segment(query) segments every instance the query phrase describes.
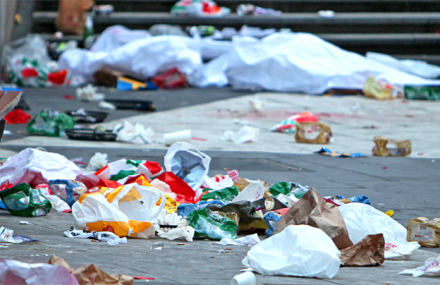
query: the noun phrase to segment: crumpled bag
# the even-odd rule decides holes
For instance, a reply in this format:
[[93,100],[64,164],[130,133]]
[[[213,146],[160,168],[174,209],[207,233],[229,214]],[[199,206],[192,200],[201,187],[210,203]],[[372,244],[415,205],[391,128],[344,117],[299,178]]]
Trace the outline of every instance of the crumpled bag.
[[52,208],[58,212],[71,212],[71,208],[66,202],[56,195],[53,195],[53,192],[49,189],[49,185],[47,184],[40,184],[35,187],[35,188],[41,191],[42,195],[49,200],[52,206]]
[[3,284],[15,284],[38,285],[56,284],[71,285],[84,285],[79,283],[74,275],[67,269],[63,266],[39,263],[33,264],[12,260],[0,260],[0,279]]
[[[134,278],[130,276],[121,274],[109,274],[102,270],[94,264],[85,265],[75,270],[63,259],[55,255],[52,255],[48,263],[50,265],[56,265],[60,267],[64,267],[74,275],[78,283],[74,284],[85,285],[104,285],[108,284],[127,285],[132,285],[134,281]],[[55,279],[54,281],[45,284],[54,284]],[[63,282],[58,284],[64,284]]]
[[237,213],[240,218],[240,221],[250,226],[255,226],[253,227],[259,228],[258,223],[263,221],[262,217],[256,214],[256,206],[250,201],[239,201],[237,202],[233,202],[226,205],[222,205],[211,203],[205,207],[213,211],[226,213],[233,212]]
[[191,213],[194,211],[204,208],[211,204],[216,204],[220,207],[224,206],[226,204],[222,201],[218,200],[214,200],[210,201],[200,201],[195,204],[190,203],[186,203],[182,204],[177,207],[177,215],[181,216],[181,217],[186,219],[189,215]]
[[208,189],[204,191],[201,197],[200,196],[201,201],[218,200],[220,200],[224,202],[231,202],[239,193],[239,191],[237,187],[233,186],[232,187],[228,187],[223,189],[217,190],[210,190]]
[[45,197],[44,197],[39,189],[32,189],[29,185],[25,183],[21,183],[11,188],[4,190],[0,191],[0,196],[2,201],[10,213],[17,216],[31,217],[44,216],[49,213],[52,208],[51,202]]
[[414,276],[412,277],[417,277],[421,276],[425,274],[430,276],[434,276],[439,277],[440,275],[440,256],[436,258],[430,258],[425,261],[424,265],[421,266],[414,269],[407,269],[397,274],[411,274]]
[[96,171],[106,166],[108,163],[107,157],[108,157],[106,153],[100,153],[98,152],[94,154],[94,155],[90,160],[86,168],[87,170],[92,171]]
[[201,185],[205,188],[209,188],[214,190],[218,190],[233,186],[234,184],[233,180],[232,179],[229,175],[224,175],[220,176],[216,175],[217,176],[211,177],[206,176],[204,183]]
[[[107,231],[112,232],[121,237],[127,236],[143,238],[151,238],[154,234],[154,228],[152,224],[165,206],[165,195],[157,189],[132,183],[113,189],[102,187],[100,191],[96,188],[91,189],[82,195],[78,201],[72,206],[72,213],[74,217],[74,227],[79,230],[98,231]],[[161,202],[160,207],[155,207],[160,198]]]
[[[172,240],[183,237],[189,242],[193,242],[194,232],[195,234],[194,228],[188,225],[187,220],[179,216],[175,212],[171,213],[164,210],[158,216],[159,225],[155,225],[158,236]],[[173,228],[165,227],[168,225],[177,226],[177,228]]]
[[[195,191],[199,189],[208,173],[211,158],[202,152],[198,151],[192,144],[185,142],[177,142],[170,146],[164,158],[164,162],[166,170],[171,172],[184,181]],[[200,196],[201,191],[198,191],[196,197]]]
[[[388,138],[380,136],[376,136],[372,139],[375,144],[375,145],[372,150],[374,156],[406,156],[411,154],[411,146],[412,148],[411,140],[399,140],[401,141],[389,140]],[[395,147],[387,147],[387,143],[391,143],[395,145]]]
[[235,239],[225,238],[221,239],[219,242],[215,243],[216,244],[225,246],[228,245],[232,245],[243,246],[245,245],[252,246],[259,243],[261,241],[260,240],[257,233],[254,234],[245,236],[246,237],[243,237]]
[[150,127],[146,128],[141,124],[137,123],[134,125],[125,120],[124,125],[118,124],[114,127],[113,132],[117,134],[117,140],[121,141],[128,142],[135,144],[150,144],[153,142],[155,134],[153,130]]
[[236,144],[241,144],[249,142],[253,142],[257,141],[259,130],[258,128],[247,126],[243,126],[238,132],[234,132],[230,130],[226,130],[221,138],[222,140],[231,141],[235,143]]
[[370,235],[366,236],[363,240],[352,246],[341,250],[341,254],[340,259],[344,266],[368,266],[381,265],[385,260],[384,254],[385,250],[385,242],[383,234],[378,234],[374,235]]
[[230,219],[219,215],[206,208],[194,211],[187,217],[188,224],[195,229],[195,237],[207,237],[213,239],[221,239],[225,237],[235,239],[237,236],[237,229],[238,227],[236,223]]
[[156,162],[152,161],[138,160],[131,160],[121,159],[110,163],[96,172],[95,175],[100,177],[102,179],[107,180],[120,181],[121,185],[125,183],[125,180],[121,180],[126,178],[132,175],[140,174],[144,174],[148,179],[157,175],[161,174],[163,171],[162,167]]
[[155,180],[151,181],[151,186],[157,189],[165,194],[174,200],[176,200],[177,197],[176,193],[172,192],[172,191],[169,185],[166,183],[157,179],[153,179]]
[[295,138],[296,142],[303,143],[321,144],[325,144],[329,143],[332,136],[332,132],[330,126],[324,123],[314,122],[306,122],[302,123],[298,122],[296,124],[296,129]]
[[358,243],[368,235],[383,233],[385,240],[385,258],[387,259],[409,255],[421,246],[416,242],[407,242],[407,230],[396,221],[382,212],[367,204],[355,203],[350,203],[341,206],[338,208],[344,219],[350,238],[353,243]]
[[245,201],[254,201],[264,197],[264,195],[266,188],[262,181],[258,180],[252,181],[254,180],[246,180],[250,183],[232,200],[232,202]]
[[106,242],[110,245],[113,246],[119,244],[126,244],[127,242],[127,238],[125,237],[121,238],[111,232],[100,232],[92,231],[94,232],[89,232],[85,230],[77,230],[76,231],[74,227],[71,227],[68,231],[64,231],[64,235],[65,237],[74,238],[89,238],[97,240],[102,242]]
[[337,206],[326,202],[314,188],[312,188],[302,196],[284,215],[277,224],[278,231],[281,232],[289,225],[298,225],[305,224],[322,229],[334,242],[339,249],[343,249],[352,246],[353,244],[349,237],[348,231],[343,218]]
[[341,263],[339,258],[340,253],[331,239],[320,229],[305,225],[292,225],[285,228],[285,230],[278,234],[268,238],[255,245],[248,251],[247,255],[242,262],[244,266],[250,267],[256,272],[267,275],[281,275],[305,277],[332,278],[337,274]]
[[88,190],[82,182],[71,180],[67,180],[57,179],[55,180],[50,180],[48,184],[50,190],[64,201],[71,207],[80,196]]
[[27,132],[31,134],[44,135],[52,137],[60,137],[64,136],[66,129],[73,129],[76,122],[74,118],[64,113],[61,113],[57,111],[54,111],[47,109],[41,111],[34,117],[28,123],[26,128]]
[[184,203],[194,203],[195,192],[194,191],[187,183],[175,175],[174,173],[170,172],[164,172],[155,178],[161,181],[166,183],[170,188],[172,192],[176,194],[176,198],[175,200],[179,203],[183,204]]
[[397,90],[392,86],[383,81],[379,81],[373,76],[370,75],[365,83],[363,87],[363,92],[367,98],[371,98],[381,100],[394,99],[398,94]]
[[27,183],[33,186],[47,182],[52,179],[67,179],[74,180],[77,176],[82,174],[82,171],[72,162],[65,157],[59,154],[48,152],[46,152],[31,148],[27,148],[16,155],[8,158],[7,161],[0,166],[0,189],[4,189],[9,188],[20,183]]

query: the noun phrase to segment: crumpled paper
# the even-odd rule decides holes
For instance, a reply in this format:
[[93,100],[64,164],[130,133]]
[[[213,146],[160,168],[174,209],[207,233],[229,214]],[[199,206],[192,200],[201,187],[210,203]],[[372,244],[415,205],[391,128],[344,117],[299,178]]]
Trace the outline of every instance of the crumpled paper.
[[125,120],[124,125],[120,124],[117,124],[112,132],[117,133],[117,140],[121,141],[128,142],[135,144],[149,144],[153,142],[155,134],[153,130],[150,127],[146,128],[141,124],[137,123],[134,125]]
[[226,130],[221,138],[222,140],[231,141],[237,144],[241,144],[249,142],[253,142],[257,141],[257,138],[259,133],[259,129],[257,128],[252,127],[248,126],[243,126],[238,132],[234,132],[230,130]]
[[77,88],[76,91],[76,95],[79,100],[86,101],[99,101],[104,100],[104,94],[100,93],[96,93],[96,92],[98,88],[91,85],[88,85],[88,86],[81,88]]
[[424,275],[424,274],[439,277],[440,275],[440,256],[436,258],[430,258],[425,261],[424,265],[421,266],[414,269],[407,269],[397,274],[412,274],[414,278],[415,277],[418,277]]
[[[157,218],[160,225],[155,224],[156,229],[158,236],[172,240],[183,237],[189,242],[193,241],[194,234],[195,232],[194,228],[188,225],[188,221],[180,216],[178,216],[176,212],[169,214],[166,210],[162,210],[162,211]],[[167,225],[178,226],[175,228],[161,227],[158,225],[167,226]]]
[[90,238],[98,240],[102,242],[106,242],[110,245],[112,246],[120,244],[126,244],[127,242],[127,238],[125,237],[120,238],[118,236],[111,232],[90,232],[82,230],[77,230],[73,228],[75,227],[71,227],[69,230],[64,232],[64,236],[66,237],[73,238]]
[[257,233],[244,237],[238,238],[234,240],[235,239],[228,238],[226,237],[221,239],[219,242],[213,244],[224,245],[232,245],[243,246],[245,245],[252,246],[260,242],[260,240]]
[[369,266],[380,265],[384,263],[385,259],[384,255],[385,253],[385,240],[383,234],[379,234],[366,236],[363,240],[352,246],[344,249],[340,250],[341,254],[340,259],[344,266]]
[[94,154],[94,155],[90,160],[88,165],[87,165],[86,169],[90,171],[96,171],[104,167],[108,164],[108,155],[105,153],[100,153],[98,152]]

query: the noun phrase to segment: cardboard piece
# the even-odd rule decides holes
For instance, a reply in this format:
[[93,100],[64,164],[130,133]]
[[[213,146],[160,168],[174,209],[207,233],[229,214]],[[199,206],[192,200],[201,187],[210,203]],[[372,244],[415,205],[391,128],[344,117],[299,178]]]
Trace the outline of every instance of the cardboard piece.
[[423,247],[440,247],[440,219],[438,218],[433,219],[429,219],[425,217],[417,217],[419,218],[411,219],[407,224],[407,241],[410,242],[415,241],[419,243]]
[[383,264],[385,260],[384,253],[385,255],[385,240],[383,234],[379,234],[371,235],[366,236],[363,240],[352,246],[341,250],[341,254],[340,259],[344,266],[374,266]]
[[[411,149],[412,147],[411,140],[391,140],[385,137],[380,136],[376,136],[372,139],[375,144],[375,145],[372,150],[374,156],[406,156],[410,154],[411,154]],[[389,147],[387,143],[391,143],[395,145],[395,147]]]
[[48,263],[49,264],[61,266],[66,268],[75,276],[77,280],[80,285],[105,285],[109,284],[120,285],[132,285],[134,281],[133,277],[127,275],[119,274],[109,274],[102,270],[100,268],[93,264],[86,265],[74,270],[65,260],[60,257],[53,255],[50,259]]
[[296,142],[303,143],[321,144],[325,144],[329,143],[332,136],[332,132],[330,126],[324,123],[314,122],[306,122],[302,123],[298,122],[296,124],[296,129],[295,138]]
[[283,231],[288,225],[309,225],[313,227],[319,228],[325,232],[333,241],[338,248],[339,249],[343,249],[352,246],[353,244],[350,239],[348,233],[344,220],[337,206],[333,204],[327,203],[315,189],[312,188],[302,196],[301,199],[292,206],[277,223],[278,232]]
[[95,3],[91,0],[60,0],[59,3],[58,12],[55,24],[58,31],[60,31],[66,34],[71,34],[82,35],[84,30],[86,18],[86,11],[90,9]]

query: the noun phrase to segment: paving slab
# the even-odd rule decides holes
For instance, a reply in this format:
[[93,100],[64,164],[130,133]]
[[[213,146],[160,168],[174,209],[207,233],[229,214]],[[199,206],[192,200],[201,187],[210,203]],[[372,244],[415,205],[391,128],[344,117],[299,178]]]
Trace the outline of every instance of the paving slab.
[[[165,239],[155,238],[149,240],[135,239],[128,239],[128,243],[115,246],[110,246],[106,243],[93,242],[89,239],[79,239],[63,237],[63,232],[73,225],[73,215],[65,213],[50,212],[46,217],[27,218],[11,216],[7,211],[0,211],[0,218],[3,226],[14,230],[14,234],[32,237],[39,240],[34,242],[10,245],[8,249],[0,249],[0,259],[16,259],[24,262],[41,263],[47,262],[50,256],[55,254],[63,258],[74,268],[92,263],[110,273],[117,273],[138,276],[154,277],[155,281],[150,284],[213,284],[229,284],[233,276],[240,273],[240,270],[246,268],[241,262],[250,248],[246,246],[226,246],[214,245],[212,240],[196,240],[191,243],[181,240],[169,241]],[[403,259],[396,261],[386,261],[383,266],[367,267],[343,267],[333,279],[302,278],[275,276],[265,276],[257,274],[257,284],[277,285],[292,284],[397,284],[438,284],[438,278],[423,277],[415,278],[410,276],[398,275],[402,270],[422,265],[426,259],[438,256],[436,254],[418,249],[409,259]],[[164,248],[160,250],[149,249],[150,245],[157,242],[164,242]],[[31,225],[18,225],[21,220],[28,220]],[[231,248],[223,253],[218,252],[227,248]],[[136,284],[145,283],[137,280]],[[264,234],[258,234],[262,239]]]
[[[440,148],[438,148],[438,129],[440,125],[440,102],[395,100],[380,101],[359,96],[338,96],[328,97],[273,93],[259,93],[252,95],[244,96],[165,111],[145,114],[114,120],[100,125],[111,129],[117,124],[127,121],[153,128],[156,133],[156,143],[139,145],[117,142],[92,142],[34,136],[30,136],[20,139],[6,141],[1,144],[7,146],[15,145],[24,146],[34,145],[40,146],[90,147],[136,149],[166,149],[163,140],[163,133],[192,129],[193,143],[199,150],[213,150],[230,151],[310,154],[324,146],[338,152],[359,152],[369,155],[374,145],[372,140],[375,135],[382,135],[394,140],[408,139],[412,141],[412,157],[440,158]],[[269,128],[288,117],[306,111],[310,111],[317,115],[320,121],[329,124],[333,133],[333,141],[327,145],[323,145],[296,143],[293,135],[273,132],[269,132]],[[225,130],[239,131],[243,123],[261,129],[257,142],[238,145],[221,139]],[[260,114],[250,110],[249,101],[257,99],[265,102],[265,108]]]

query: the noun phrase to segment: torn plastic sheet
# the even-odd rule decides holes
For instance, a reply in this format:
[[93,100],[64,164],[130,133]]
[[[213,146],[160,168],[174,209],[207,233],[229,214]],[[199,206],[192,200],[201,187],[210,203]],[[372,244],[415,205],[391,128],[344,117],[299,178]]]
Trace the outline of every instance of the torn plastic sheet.
[[412,274],[414,278],[415,277],[418,277],[426,274],[427,275],[435,276],[440,277],[440,256],[436,258],[430,258],[425,261],[424,265],[421,266],[414,269],[407,269],[397,274]]
[[21,236],[13,236],[13,233],[14,231],[10,229],[8,229],[2,226],[1,228],[0,226],[0,242],[13,243],[17,243],[28,242],[37,241],[37,240],[32,238],[20,235]]
[[77,230],[73,227],[72,226],[69,230],[64,232],[64,236],[66,237],[73,238],[89,238],[101,241],[102,242],[106,242],[110,245],[124,244],[128,242],[126,237],[119,238],[118,236],[111,232],[100,232],[92,231],[94,232],[89,232],[85,230]]
[[260,242],[260,240],[257,233],[243,237],[235,239],[236,240],[229,238],[226,237],[221,239],[219,242],[213,244],[224,245],[222,246],[229,245],[243,246],[245,245],[252,246]]

